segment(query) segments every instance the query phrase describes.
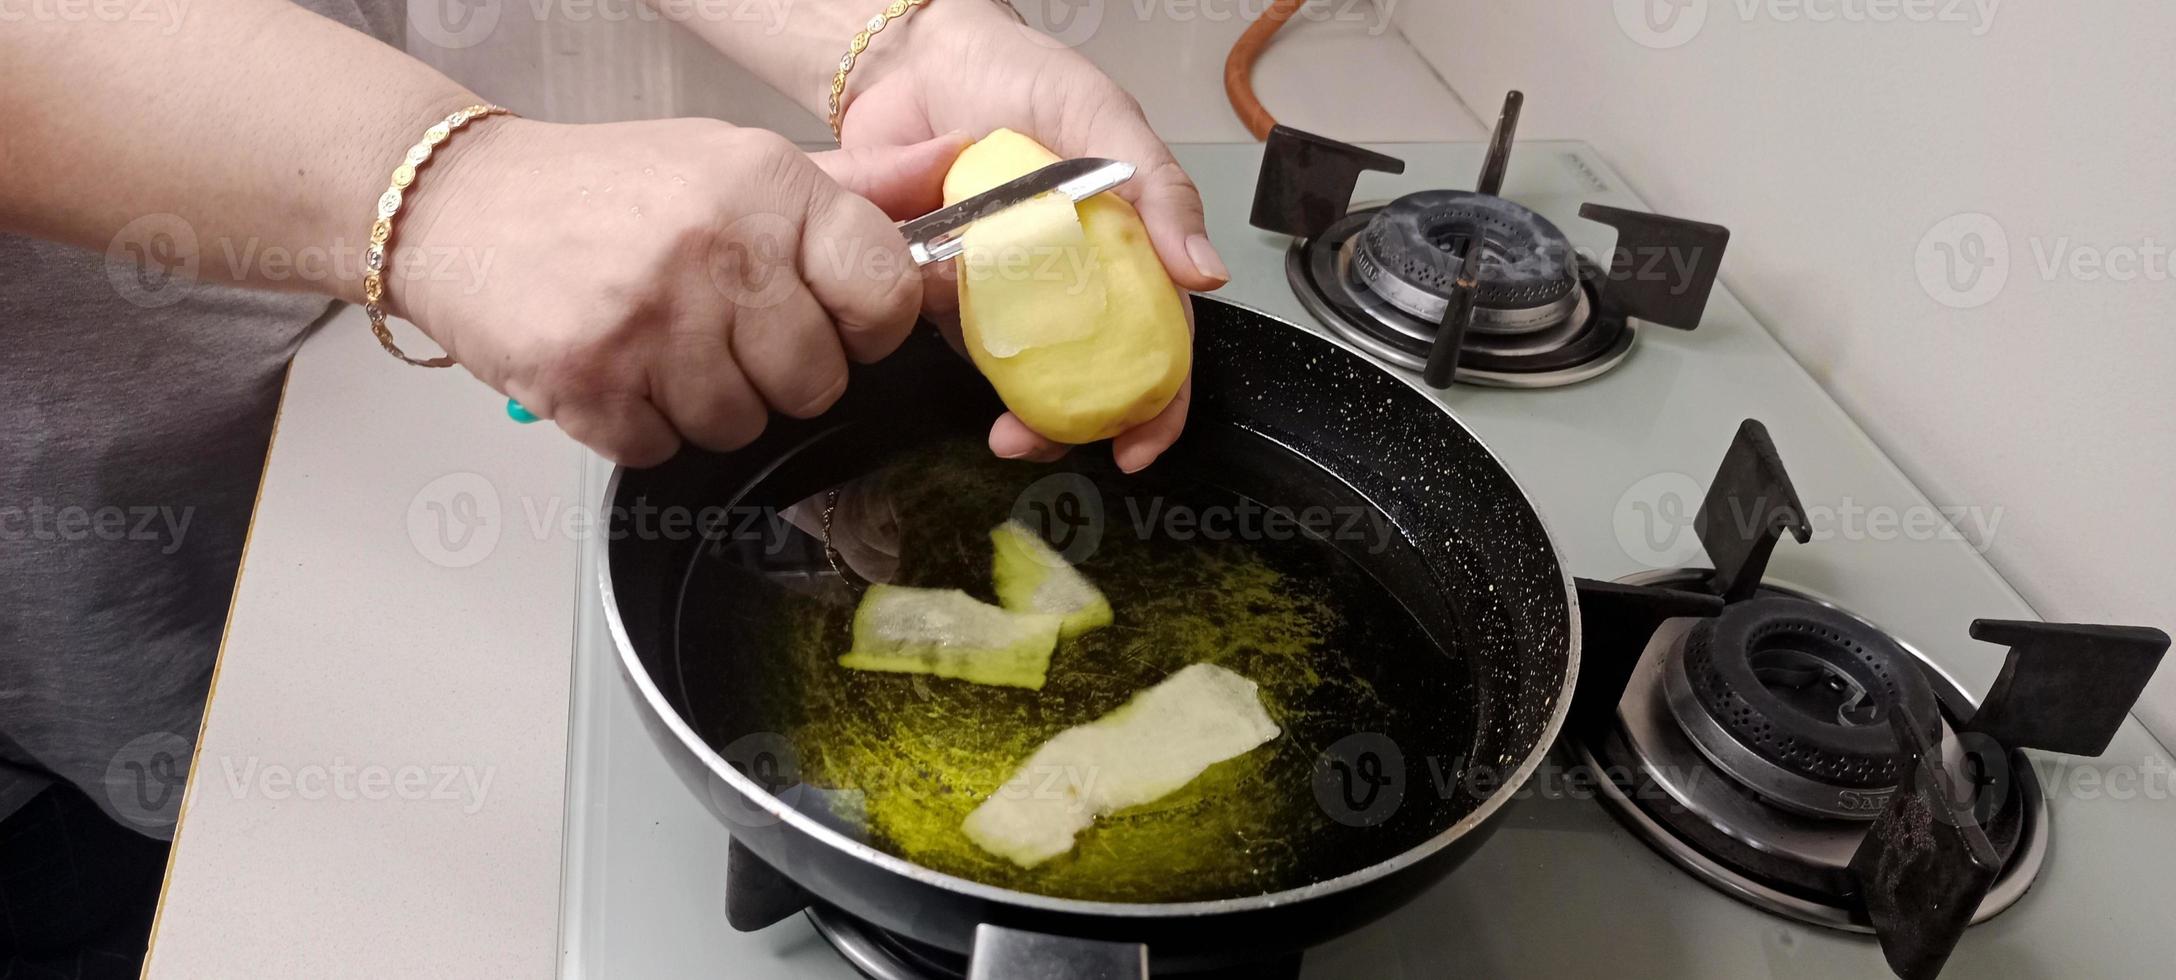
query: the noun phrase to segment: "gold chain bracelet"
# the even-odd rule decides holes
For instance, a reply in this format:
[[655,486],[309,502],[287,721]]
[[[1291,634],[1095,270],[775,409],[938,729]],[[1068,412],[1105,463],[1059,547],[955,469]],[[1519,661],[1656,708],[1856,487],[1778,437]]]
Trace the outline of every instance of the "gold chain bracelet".
[[884,30],[891,21],[905,17],[910,12],[927,4],[933,0],[892,0],[883,11],[869,20],[864,29],[855,35],[840,62],[830,87],[828,121],[836,139],[843,139],[843,102],[848,79],[859,57],[868,47],[873,37]]
[[365,310],[375,336],[386,351],[403,362],[420,367],[445,368],[456,363],[450,355],[419,359],[408,355],[396,344],[387,326],[387,314],[382,304],[385,292],[385,271],[390,262],[392,232],[407,190],[417,178],[419,169],[430,160],[436,148],[473,120],[492,115],[512,115],[511,111],[496,105],[480,104],[463,108],[428,128],[417,142],[407,150],[400,165],[393,171],[389,187],[377,201],[375,215],[364,256],[364,286]]

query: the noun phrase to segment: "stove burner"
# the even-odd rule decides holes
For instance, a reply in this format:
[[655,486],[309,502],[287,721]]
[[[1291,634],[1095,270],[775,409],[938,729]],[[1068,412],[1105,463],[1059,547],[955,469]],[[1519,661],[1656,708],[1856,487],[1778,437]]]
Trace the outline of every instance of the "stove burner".
[[1772,804],[1807,816],[1872,821],[1897,785],[1896,744],[1885,705],[1901,700],[1915,718],[1926,720],[1928,738],[1940,742],[1940,716],[1934,692],[1895,641],[1863,622],[1834,609],[1793,599],[1765,598],[1733,604],[1718,618],[1698,622],[1661,676],[1670,713],[1708,760]]
[[[1595,377],[1624,361],[1635,339],[1634,321],[1690,331],[1700,324],[1730,233],[1719,226],[1587,203],[1579,216],[1616,228],[1619,235],[1609,269],[1576,254],[1564,232],[1539,213],[1502,197],[1524,96],[1514,90],[1505,99],[1475,190],[1424,190],[1372,208],[1352,209],[1353,193],[1363,172],[1404,173],[1405,163],[1376,152],[1277,125],[1269,132],[1250,219],[1254,226],[1293,237],[1286,270],[1300,301],[1336,335],[1382,361],[1418,372],[1429,387],[1440,391],[1459,381],[1497,387],[1541,388],[1567,385]],[[1659,277],[1637,264],[1665,255],[1683,262]]]
[[[1602,272],[1566,246],[1561,259],[1577,272],[1565,278],[1569,292],[1556,301],[1522,308],[1477,306],[1457,368],[1457,381],[1488,386],[1524,388],[1554,387],[1583,381],[1608,371],[1630,354],[1636,329],[1621,318],[1598,317],[1595,288]],[[1357,208],[1315,237],[1295,240],[1287,254],[1287,274],[1301,300],[1335,334],[1369,354],[1417,372],[1424,367],[1441,324],[1417,316],[1369,286],[1361,269],[1365,252],[1362,241],[1383,205]]]
[[1528,332],[1561,324],[1576,304],[1576,265],[1570,240],[1552,223],[1534,211],[1505,199],[1466,191],[1441,190],[1409,194],[1378,210],[1355,241],[1351,265],[1361,282],[1409,315],[1433,323],[1443,320],[1465,247],[1479,247],[1483,255],[1472,330],[1488,332]]
[[[1617,707],[1616,722],[1570,744],[1579,762],[1597,775],[1604,802],[1639,837],[1677,865],[1737,898],[1802,922],[1856,932],[1870,932],[1851,865],[1871,819],[1885,808],[1899,778],[1891,765],[1885,774],[1857,742],[1861,733],[1889,732],[1887,719],[1869,714],[1857,695],[1894,690],[1910,704],[1930,703],[1935,737],[1952,772],[1974,768],[1953,730],[1973,701],[1925,657],[1866,621],[1808,594],[1770,583],[1712,620],[1672,619],[1652,636]],[[2014,904],[2034,881],[2046,857],[2046,810],[2034,775],[2021,752],[2004,751],[1997,772],[1980,773],[1984,830],[2004,866],[1971,920],[1980,923]],[[1625,584],[1703,592],[1714,575],[1704,568],[1633,575]],[[1735,717],[1755,705],[1783,723],[1761,736],[1759,722]],[[1717,695],[1702,696],[1690,678],[1722,663],[1727,680],[1700,685]],[[1706,669],[1695,664],[1694,648],[1705,646]],[[1779,791],[1778,776],[1799,781]],[[1728,763],[1710,754],[1723,745]]]

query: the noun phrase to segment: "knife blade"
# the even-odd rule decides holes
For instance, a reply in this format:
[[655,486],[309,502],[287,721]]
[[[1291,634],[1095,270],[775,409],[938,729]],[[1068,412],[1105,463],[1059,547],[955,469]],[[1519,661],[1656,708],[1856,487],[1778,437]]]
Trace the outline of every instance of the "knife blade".
[[1062,193],[1075,203],[1123,184],[1136,173],[1131,163],[1098,158],[1080,158],[1061,161],[932,213],[901,223],[898,228],[908,241],[910,254],[918,266],[954,259],[963,249],[962,236],[967,227],[980,220],[1048,193]]

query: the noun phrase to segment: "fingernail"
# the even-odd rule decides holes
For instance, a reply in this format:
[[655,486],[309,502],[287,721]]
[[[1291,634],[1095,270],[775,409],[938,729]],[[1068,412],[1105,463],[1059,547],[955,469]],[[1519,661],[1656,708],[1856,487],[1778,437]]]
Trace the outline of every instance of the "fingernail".
[[1186,246],[1187,253],[1202,275],[1220,282],[1228,282],[1230,278],[1228,269],[1206,236],[1197,234],[1188,239]]
[[999,459],[1010,460],[1019,460],[1027,457],[1031,454],[1029,450],[1016,450],[996,453]]

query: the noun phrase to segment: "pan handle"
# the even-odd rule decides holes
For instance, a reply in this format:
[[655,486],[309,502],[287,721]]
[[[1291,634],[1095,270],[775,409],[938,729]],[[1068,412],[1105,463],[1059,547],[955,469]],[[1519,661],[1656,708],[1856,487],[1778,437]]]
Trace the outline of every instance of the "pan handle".
[[1079,939],[1006,928],[985,923],[978,925],[968,971],[969,980],[1148,980],[1148,948],[1142,944]]

